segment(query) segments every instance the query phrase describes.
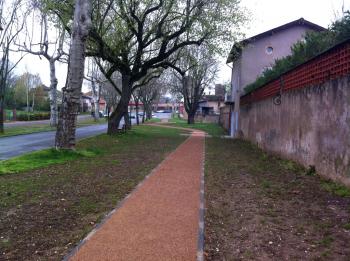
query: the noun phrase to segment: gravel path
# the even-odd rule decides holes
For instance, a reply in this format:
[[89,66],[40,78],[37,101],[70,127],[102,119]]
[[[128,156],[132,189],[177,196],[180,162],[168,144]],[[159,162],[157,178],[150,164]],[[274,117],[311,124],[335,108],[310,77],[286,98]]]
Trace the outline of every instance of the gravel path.
[[158,166],[134,191],[122,204],[118,209],[112,212],[104,223],[97,229],[89,234],[80,246],[72,255],[71,260],[159,260],[196,260],[198,247],[200,199],[200,192],[204,158],[204,133],[196,131]]

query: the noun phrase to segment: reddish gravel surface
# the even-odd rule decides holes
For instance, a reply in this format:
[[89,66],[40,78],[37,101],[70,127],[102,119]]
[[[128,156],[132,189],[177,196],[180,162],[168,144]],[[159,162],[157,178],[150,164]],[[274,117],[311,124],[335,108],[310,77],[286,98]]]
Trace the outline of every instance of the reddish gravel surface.
[[94,233],[86,241],[73,256],[70,260],[153,260],[196,260],[199,225],[200,187],[200,181],[204,157],[204,133],[195,131],[191,136],[160,164],[146,180],[131,195],[117,211],[113,213],[107,221]]

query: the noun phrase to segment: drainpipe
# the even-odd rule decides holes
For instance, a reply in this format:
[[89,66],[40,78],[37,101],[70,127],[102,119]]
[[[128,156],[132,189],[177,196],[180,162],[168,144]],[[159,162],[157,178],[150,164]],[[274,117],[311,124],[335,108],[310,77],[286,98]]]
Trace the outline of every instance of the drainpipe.
[[227,66],[231,68],[231,98],[234,103],[234,107],[232,108],[231,106],[230,121],[230,137],[234,138],[235,137],[236,137],[238,132],[239,126],[239,120],[240,100],[240,73],[239,71],[235,78],[233,68],[227,64]]

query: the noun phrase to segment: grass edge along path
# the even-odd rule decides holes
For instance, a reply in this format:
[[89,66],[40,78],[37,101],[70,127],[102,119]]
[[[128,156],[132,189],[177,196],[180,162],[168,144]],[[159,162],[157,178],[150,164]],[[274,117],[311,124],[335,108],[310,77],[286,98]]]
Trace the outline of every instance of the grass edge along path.
[[0,228],[0,259],[24,260],[51,259],[60,259],[78,242],[122,199],[156,166],[172,151],[187,138],[178,134],[183,132],[178,130],[147,126],[139,126],[124,135],[111,137],[106,135],[101,135],[78,142],[78,150],[99,151],[99,154],[80,157],[78,159],[48,166],[25,172],[0,175]]
[[197,122],[193,124],[188,124],[186,120],[174,117],[173,118],[169,120],[169,121],[166,125],[174,126],[179,127],[186,128],[190,128],[199,130],[204,131],[211,136],[215,137],[219,137],[223,135],[224,135],[224,129],[219,125],[215,123],[203,123]]
[[323,179],[292,161],[282,159],[266,153],[247,141],[226,139],[210,138],[206,142],[205,188],[206,193],[205,238],[205,252],[207,260],[290,260],[347,260],[350,255],[350,190],[345,187]]
[[196,131],[158,166],[152,172],[126,199],[121,207],[114,211],[108,219],[99,229],[88,235],[86,239],[77,251],[73,253],[71,260],[116,260],[117,256],[121,260],[172,260],[194,260],[197,254],[199,221],[198,216],[200,204],[200,183],[204,157],[204,133]]

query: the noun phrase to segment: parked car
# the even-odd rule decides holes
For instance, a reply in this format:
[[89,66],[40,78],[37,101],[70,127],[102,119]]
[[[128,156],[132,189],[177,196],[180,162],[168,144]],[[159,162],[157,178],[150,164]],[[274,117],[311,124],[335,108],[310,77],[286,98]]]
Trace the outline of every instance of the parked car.
[[163,110],[159,110],[155,112],[159,113],[163,113],[165,111]]
[[131,119],[135,119],[136,118],[136,114],[134,113],[129,113],[130,120]]

